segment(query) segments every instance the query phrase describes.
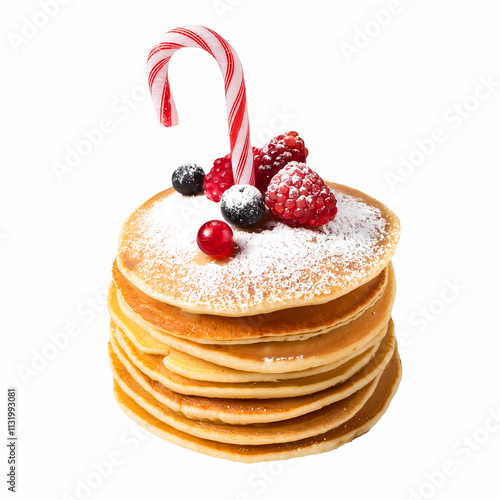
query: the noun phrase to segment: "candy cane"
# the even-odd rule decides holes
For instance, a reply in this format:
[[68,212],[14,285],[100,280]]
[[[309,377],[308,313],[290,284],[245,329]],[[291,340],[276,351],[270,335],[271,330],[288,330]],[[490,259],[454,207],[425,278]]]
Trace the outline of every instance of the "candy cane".
[[152,49],[148,57],[148,79],[151,94],[160,124],[168,127],[178,125],[178,115],[170,89],[168,77],[168,65],[173,54],[178,50],[184,47],[202,48],[215,58],[222,72],[224,79],[233,175],[236,184],[248,184],[255,185],[252,148],[250,142],[249,124],[246,100],[246,93],[242,65],[235,51],[224,38],[206,27],[194,25],[176,28],[164,34]]

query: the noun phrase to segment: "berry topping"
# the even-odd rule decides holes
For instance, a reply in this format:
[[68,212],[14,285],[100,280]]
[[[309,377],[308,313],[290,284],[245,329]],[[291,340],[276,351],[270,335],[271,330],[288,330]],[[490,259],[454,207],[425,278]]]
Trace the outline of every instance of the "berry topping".
[[205,176],[204,183],[204,187],[207,198],[215,202],[219,202],[222,195],[226,190],[234,184],[234,180],[232,171],[231,158],[230,153],[224,157],[215,160],[212,168],[209,173]]
[[255,150],[254,153],[254,167],[256,172],[257,182],[257,186],[261,191],[264,194],[272,178],[284,167],[291,161],[304,162],[309,154],[302,138],[294,130],[275,137],[266,145],[262,148],[257,158]]
[[263,195],[256,187],[249,185],[234,185],[223,193],[221,200],[221,211],[225,220],[234,226],[244,228],[252,225],[258,222],[262,217],[265,212],[265,204]]
[[336,199],[333,193],[318,174],[312,170],[304,163],[291,162],[272,178],[266,193],[265,203],[273,215],[290,226],[301,225],[318,226],[323,225],[334,219],[337,212]]
[[[230,187],[234,185],[234,179],[232,169],[231,158],[230,153],[222,158],[216,159],[212,168],[209,173],[205,176],[204,187],[207,198],[215,202],[219,202],[223,193]],[[254,157],[254,170],[257,170],[261,160],[262,156],[261,150],[256,147],[252,148]]]
[[230,256],[233,246],[233,231],[227,223],[219,220],[212,220],[203,224],[200,228],[197,235],[197,242],[198,246],[202,252],[216,259],[224,259]]
[[205,173],[201,167],[195,164],[187,163],[176,168],[172,176],[172,185],[176,191],[183,195],[194,195],[200,193],[203,189]]

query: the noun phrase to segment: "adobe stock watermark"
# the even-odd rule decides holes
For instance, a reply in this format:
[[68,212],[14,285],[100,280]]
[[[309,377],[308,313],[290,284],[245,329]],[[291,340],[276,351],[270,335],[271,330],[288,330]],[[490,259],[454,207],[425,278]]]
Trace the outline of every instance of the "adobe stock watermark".
[[402,184],[435,153],[438,147],[450,139],[463,125],[468,119],[476,113],[483,103],[494,96],[500,86],[500,82],[491,73],[488,77],[478,76],[474,90],[449,107],[443,112],[441,120],[442,123],[425,136],[414,140],[414,147],[407,154],[398,156],[396,167],[384,171],[384,177],[389,187],[393,191]]
[[74,319],[66,322],[61,329],[48,334],[48,338],[42,346],[38,348],[32,348],[29,352],[29,360],[19,364],[17,368],[17,372],[26,386],[34,379],[38,378],[41,373],[66,349],[74,338],[82,334],[85,328],[90,324],[101,314],[106,310],[107,298],[107,289],[101,289],[95,295],[87,297],[76,306],[74,312]]
[[69,175],[76,171],[88,157],[92,155],[105,141],[107,137],[115,131],[120,123],[126,120],[137,107],[149,97],[149,90],[146,78],[142,83],[134,86],[127,92],[123,92],[118,98],[113,101],[110,108],[110,112],[97,121],[92,127],[86,128],[80,133],[80,137],[72,144],[65,146],[65,158],[52,162],[51,167],[56,178],[61,182]]
[[287,107],[283,106],[282,108],[273,108],[271,117],[269,119],[267,125],[263,127],[255,134],[252,133],[251,138],[252,145],[257,146],[261,146],[267,143],[271,139],[277,135],[281,134],[288,130],[289,127],[293,122],[296,117],[293,113],[289,111]]
[[370,14],[370,19],[363,24],[359,25],[354,28],[354,34],[352,38],[349,42],[344,41],[340,43],[340,48],[344,56],[348,63],[352,62],[353,58],[359,55],[368,47],[372,44],[375,39],[381,35],[392,23],[395,17],[402,13],[411,0],[406,0],[402,2],[399,0],[389,0],[383,9],[376,10],[372,10]]
[[493,437],[500,433],[500,405],[496,408],[491,408],[487,411],[488,415],[484,419],[482,423],[471,432],[464,433],[461,437],[456,440],[451,449],[451,455],[447,458],[441,461],[438,466],[423,474],[425,479],[417,487],[409,488],[407,500],[427,500],[431,498],[444,487],[451,477],[455,476]]
[[88,470],[78,477],[74,478],[74,487],[70,493],[63,493],[60,497],[61,500],[86,500],[92,497],[95,491],[108,481],[116,471],[125,463],[132,453],[138,450],[144,442],[148,440],[150,436],[147,432],[138,426],[135,425],[122,434],[117,446],[103,457],[102,456],[97,460],[92,461]]
[[245,0],[215,0],[212,2],[212,6],[220,20],[224,20],[227,14],[229,14],[236,10]]
[[434,322],[445,313],[448,308],[457,301],[462,294],[468,289],[457,277],[450,279],[445,279],[443,285],[439,294],[428,302],[420,306],[409,318],[409,326],[398,334],[398,339],[399,345],[403,348],[411,346],[414,342],[417,334],[423,334],[430,326]]
[[68,4],[73,0],[39,0],[38,5],[38,9],[31,14],[27,16],[22,17],[20,21],[20,27],[18,31],[8,33],[7,38],[14,52],[19,53],[23,47],[36,37],[58,14],[63,6]]

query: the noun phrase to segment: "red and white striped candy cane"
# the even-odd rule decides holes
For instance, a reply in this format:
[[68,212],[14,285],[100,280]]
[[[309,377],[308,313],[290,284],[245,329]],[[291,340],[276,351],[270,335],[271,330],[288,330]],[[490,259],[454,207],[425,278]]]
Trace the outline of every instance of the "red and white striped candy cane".
[[236,53],[226,40],[213,31],[203,26],[194,25],[176,28],[164,34],[152,49],[148,57],[148,78],[151,95],[161,124],[167,127],[178,125],[178,115],[171,92],[168,77],[168,65],[173,54],[178,50],[184,47],[192,47],[204,49],[215,58],[222,72],[224,79],[233,175],[236,184],[248,184],[255,185],[252,148],[250,142],[249,124],[246,100],[246,93],[242,65]]

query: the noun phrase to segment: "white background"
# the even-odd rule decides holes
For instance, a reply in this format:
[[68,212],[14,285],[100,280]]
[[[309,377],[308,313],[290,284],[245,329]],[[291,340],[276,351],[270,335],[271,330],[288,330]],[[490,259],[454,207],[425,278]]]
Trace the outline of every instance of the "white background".
[[[0,5],[0,111],[1,141],[0,226],[2,399],[0,435],[6,436],[5,405],[7,385],[18,387],[18,499],[115,498],[171,498],[231,500],[289,498],[404,500],[423,498],[500,500],[500,422],[494,423],[492,413],[500,420],[498,298],[498,185],[500,117],[499,0],[418,0],[299,1],[229,0],[165,1],[71,0],[47,6],[48,17],[37,0],[1,0]],[[331,453],[272,464],[243,465],[200,455],[149,436],[132,437],[137,428],[116,406],[106,352],[108,317],[103,305],[120,224],[137,205],[169,185],[173,168],[184,162],[197,162],[209,170],[212,160],[229,152],[222,81],[216,63],[201,51],[181,51],[171,63],[171,78],[180,118],[179,128],[161,129],[143,85],[146,54],[162,32],[182,24],[205,24],[220,32],[237,49],[245,69],[252,134],[256,144],[285,130],[297,129],[310,149],[309,164],[327,179],[357,187],[389,205],[402,219],[403,235],[394,262],[399,284],[394,316],[404,367],[403,382],[387,414],[369,434]],[[58,177],[53,166],[85,140],[85,134],[104,122],[109,130],[78,165]],[[391,187],[386,172],[397,173],[402,156],[419,164]],[[3,442],[1,498],[10,498],[5,481],[7,450]],[[95,469],[110,457],[116,460],[112,471]],[[427,145],[427,154],[418,153],[416,140]],[[429,143],[436,128],[441,144]],[[479,82],[490,79],[490,92]],[[60,332],[77,328],[72,337]],[[348,43],[355,47],[348,57]]]

